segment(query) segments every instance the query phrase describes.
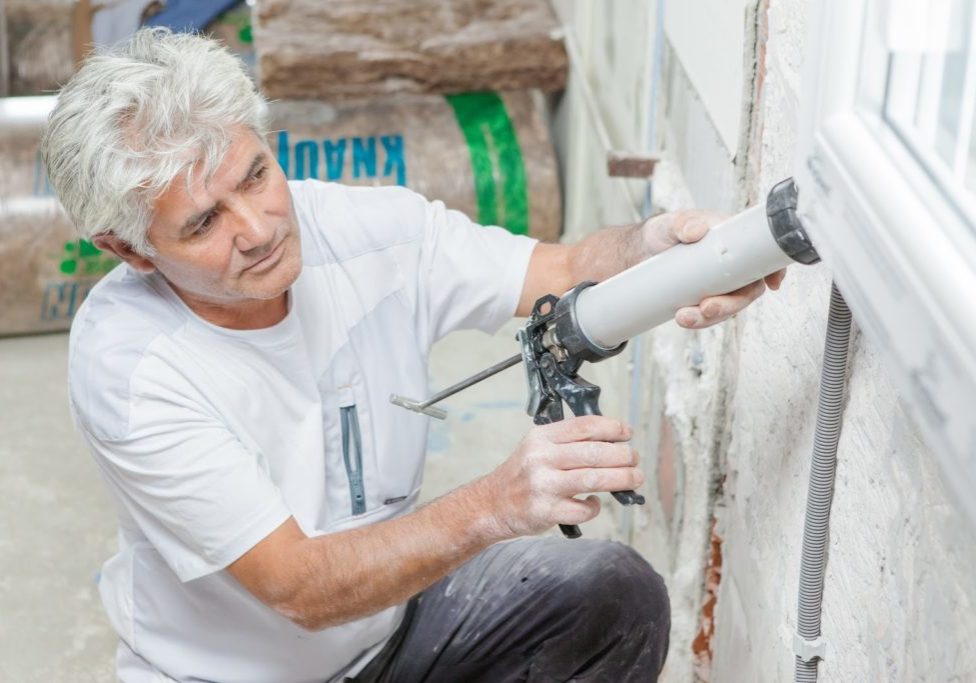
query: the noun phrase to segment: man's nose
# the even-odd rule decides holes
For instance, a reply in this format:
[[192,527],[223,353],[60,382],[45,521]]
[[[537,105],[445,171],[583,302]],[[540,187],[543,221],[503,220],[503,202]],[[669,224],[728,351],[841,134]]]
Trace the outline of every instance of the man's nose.
[[229,206],[233,217],[234,243],[236,248],[243,253],[258,251],[264,247],[269,246],[274,237],[275,231],[273,222],[264,220],[260,209],[252,203],[242,199]]

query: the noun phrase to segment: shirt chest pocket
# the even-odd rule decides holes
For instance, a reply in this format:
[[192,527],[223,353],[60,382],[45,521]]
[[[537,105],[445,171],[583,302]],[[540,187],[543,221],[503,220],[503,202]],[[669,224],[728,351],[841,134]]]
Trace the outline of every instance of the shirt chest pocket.
[[[391,517],[414,504],[418,493],[423,451],[423,440],[394,425],[377,433],[374,415],[365,387],[358,378],[333,388],[333,400],[323,402],[326,440],[325,477],[326,503],[318,527],[325,532],[345,529]],[[415,455],[413,466],[409,471],[401,471],[405,464],[399,450],[391,447],[390,438],[406,440],[405,449]]]

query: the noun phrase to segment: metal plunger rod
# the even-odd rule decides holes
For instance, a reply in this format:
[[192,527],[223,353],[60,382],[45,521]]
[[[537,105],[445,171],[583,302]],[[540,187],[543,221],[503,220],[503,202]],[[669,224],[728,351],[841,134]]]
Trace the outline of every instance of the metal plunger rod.
[[466,388],[517,364],[522,361],[522,354],[517,354],[509,358],[481,371],[474,375],[445,389],[422,401],[418,401],[397,395],[392,395],[390,399],[392,403],[406,409],[440,419],[446,419],[446,412],[432,406],[442,400]]
[[522,358],[522,354],[516,354],[506,359],[489,367],[468,378],[449,387],[433,395],[421,403],[419,407],[426,408],[466,388],[521,362]]

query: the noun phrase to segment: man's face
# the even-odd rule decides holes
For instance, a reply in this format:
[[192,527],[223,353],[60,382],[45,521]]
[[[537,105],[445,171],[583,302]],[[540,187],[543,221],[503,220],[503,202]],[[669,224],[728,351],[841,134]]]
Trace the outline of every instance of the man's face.
[[267,144],[249,129],[242,127],[234,130],[230,148],[213,177],[206,184],[200,172],[193,173],[193,182],[187,185],[185,173],[178,176],[156,201],[148,237],[156,252],[150,261],[194,311],[213,322],[236,320],[282,300],[282,296],[298,276],[301,266],[299,230],[285,176],[273,158]]

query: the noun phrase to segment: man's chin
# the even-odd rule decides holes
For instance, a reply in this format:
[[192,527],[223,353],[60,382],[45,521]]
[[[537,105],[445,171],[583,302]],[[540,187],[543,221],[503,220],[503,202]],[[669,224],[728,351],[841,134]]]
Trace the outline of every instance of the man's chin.
[[285,257],[275,267],[260,278],[261,282],[254,282],[249,288],[248,296],[255,299],[264,300],[273,300],[289,290],[298,278],[302,269],[301,258]]

